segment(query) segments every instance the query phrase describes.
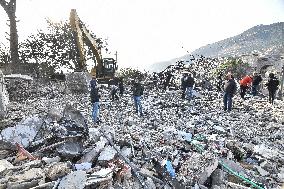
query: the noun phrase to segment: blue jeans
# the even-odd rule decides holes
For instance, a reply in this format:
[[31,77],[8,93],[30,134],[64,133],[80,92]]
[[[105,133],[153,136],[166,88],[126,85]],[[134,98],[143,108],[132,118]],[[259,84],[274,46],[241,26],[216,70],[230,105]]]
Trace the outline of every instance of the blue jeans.
[[134,102],[137,114],[139,112],[141,116],[143,114],[142,111],[141,96],[134,96]]
[[92,115],[94,123],[96,123],[98,119],[99,111],[100,106],[99,108],[99,102],[95,102],[94,104],[93,102],[93,106]]
[[232,107],[232,95],[225,92],[223,98],[224,108],[225,112],[226,110],[231,111]]
[[193,87],[187,87],[186,90],[186,94],[188,99],[191,99],[192,97],[192,93]]

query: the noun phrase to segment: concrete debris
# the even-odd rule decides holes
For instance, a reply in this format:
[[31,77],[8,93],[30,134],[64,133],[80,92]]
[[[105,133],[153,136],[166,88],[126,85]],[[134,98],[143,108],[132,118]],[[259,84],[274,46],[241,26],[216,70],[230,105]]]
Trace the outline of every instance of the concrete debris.
[[22,120],[19,124],[18,124],[14,127],[9,127],[1,131],[2,140],[12,142],[10,143],[14,144],[17,142],[23,146],[24,147],[28,147],[30,144],[34,139],[37,134],[37,133],[41,128],[43,122],[42,121],[39,117],[35,116]]
[[104,148],[100,154],[98,158],[98,161],[109,161],[113,160],[117,152],[116,151],[113,147],[109,146],[108,146]]
[[259,166],[255,166],[255,168],[256,168],[260,175],[264,177],[264,176],[268,176],[270,173],[263,169]]
[[74,165],[77,171],[78,170],[86,170],[91,169],[92,165],[92,163],[88,163],[87,162],[83,163],[77,164]]
[[88,92],[89,86],[89,82],[91,79],[91,75],[87,73],[83,72],[74,72],[66,75],[66,80],[68,88],[69,91],[77,93],[84,93]]
[[[216,79],[210,75],[216,66],[215,60],[200,57],[192,61],[195,62],[187,66],[196,80],[192,98],[188,100],[182,98],[182,92],[179,88],[180,77],[184,67],[172,66],[173,80],[164,91],[163,72],[156,82],[151,82],[151,74],[145,80],[145,87],[142,103],[144,116],[138,116],[135,111],[130,82],[126,81],[124,94],[117,101],[112,101],[109,96],[111,89],[104,85],[99,88],[101,94],[100,109],[100,122],[94,124],[91,117],[92,107],[89,97],[87,77],[83,76],[84,84],[78,85],[67,78],[68,85],[64,82],[50,81],[45,83],[36,79],[19,83],[10,79],[5,82],[10,101],[5,113],[5,119],[1,120],[0,151],[0,188],[123,188],[222,188],[250,188],[253,182],[259,188],[280,188],[284,178],[284,148],[283,144],[284,132],[284,102],[276,99],[274,104],[269,104],[266,96],[253,96],[247,93],[245,101],[237,94],[233,99],[233,108],[231,112],[224,111],[222,105],[223,101],[221,93],[215,90]],[[234,174],[220,165],[220,161],[237,174]],[[238,175],[246,178],[249,182],[243,181]],[[23,156],[18,155],[20,150]],[[163,165],[162,160],[166,160]]]
[[77,189],[84,189],[86,181],[87,181],[87,177],[86,172],[82,171],[75,171],[73,172],[72,172],[66,176],[62,178],[58,187],[58,189],[72,189],[76,188]]
[[71,167],[71,163],[61,162],[57,162],[59,163],[53,163],[46,166],[45,169],[46,177],[53,181],[57,180],[59,178],[68,174],[72,171]]
[[1,173],[6,170],[14,167],[11,163],[4,159],[2,160],[0,160],[0,173]]
[[47,164],[56,163],[60,162],[61,158],[58,156],[50,158],[46,157],[43,157],[42,160]]
[[57,150],[62,156],[67,157],[74,157],[80,155],[82,151],[82,144],[78,142],[75,142],[69,141],[61,145],[57,148]]
[[199,184],[203,185],[205,182],[217,168],[218,166],[218,160],[215,160],[212,165],[209,166],[205,168],[204,172],[202,172],[199,178]]
[[94,186],[92,187],[98,186],[98,183],[107,183],[109,185],[112,180],[113,174],[113,170],[109,168],[105,168],[107,169],[102,169],[89,175],[88,176],[86,184],[86,186]]

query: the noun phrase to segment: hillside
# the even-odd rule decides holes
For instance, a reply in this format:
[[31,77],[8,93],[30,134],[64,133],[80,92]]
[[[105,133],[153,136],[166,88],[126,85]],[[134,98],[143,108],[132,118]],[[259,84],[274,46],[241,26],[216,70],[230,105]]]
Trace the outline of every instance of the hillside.
[[[255,53],[268,55],[283,54],[284,52],[284,22],[278,22],[280,23],[275,23],[268,25],[261,25],[255,26],[249,29],[238,35],[216,42],[199,48],[190,53],[196,56],[196,54],[201,55],[208,57],[217,57],[236,56],[240,56],[244,54],[248,55],[249,54]],[[174,64],[176,60],[181,60],[179,59],[188,60],[190,55],[186,55],[169,61],[156,63],[150,66],[149,71],[161,71],[170,64]]]
[[254,52],[258,52],[262,54],[268,54],[266,53],[272,54],[279,53],[280,50],[283,49],[284,22],[279,22],[281,23],[276,23],[268,25],[260,25],[253,27],[238,35],[233,37],[216,42],[202,47],[192,52],[192,54],[201,54],[205,56],[213,57],[224,56],[239,56],[243,54],[250,54]]

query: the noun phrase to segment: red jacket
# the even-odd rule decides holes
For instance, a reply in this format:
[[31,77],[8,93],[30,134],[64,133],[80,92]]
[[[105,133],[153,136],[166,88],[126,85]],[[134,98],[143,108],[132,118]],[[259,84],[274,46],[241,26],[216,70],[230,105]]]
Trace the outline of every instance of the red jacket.
[[248,86],[251,85],[252,81],[252,78],[250,76],[246,76],[241,80],[240,81],[240,85],[244,86]]

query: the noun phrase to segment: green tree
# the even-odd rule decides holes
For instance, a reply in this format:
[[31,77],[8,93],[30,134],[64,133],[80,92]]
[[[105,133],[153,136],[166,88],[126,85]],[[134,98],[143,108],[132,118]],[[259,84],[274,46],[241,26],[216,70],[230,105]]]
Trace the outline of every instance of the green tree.
[[[48,27],[48,32],[38,31],[37,34],[29,36],[24,42],[20,44],[20,56],[23,61],[27,63],[33,63],[46,64],[42,66],[50,71],[55,70],[59,70],[64,67],[65,68],[73,70],[78,70],[82,66],[80,60],[79,52],[77,46],[75,38],[75,34],[71,28],[68,22],[53,23],[47,19]],[[86,54],[85,60],[91,60],[95,61],[94,55],[89,47],[90,44],[85,44]],[[100,38],[96,38],[97,42],[99,48],[107,48],[107,44],[106,41]]]
[[222,62],[221,63],[216,69],[215,73],[224,73],[231,72],[235,77],[239,78],[247,73],[250,68],[249,64],[242,61],[242,59],[238,58],[228,57],[230,58],[227,58]]
[[131,81],[132,80],[144,80],[146,76],[146,73],[142,73],[142,72],[136,69],[132,68],[121,68],[117,73],[117,77],[122,78],[127,82]]

